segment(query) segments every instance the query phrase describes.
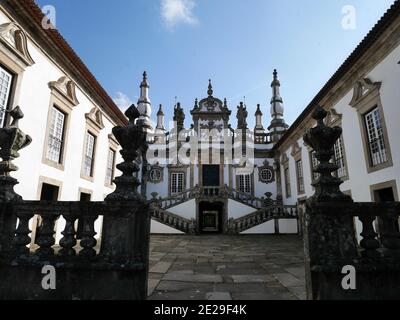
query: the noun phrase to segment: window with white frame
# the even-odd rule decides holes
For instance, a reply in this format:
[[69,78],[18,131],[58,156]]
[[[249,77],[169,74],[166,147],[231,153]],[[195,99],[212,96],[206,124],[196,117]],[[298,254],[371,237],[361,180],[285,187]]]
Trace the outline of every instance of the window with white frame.
[[302,160],[298,160],[297,162],[296,160],[296,168],[297,180],[298,192],[300,193],[304,193],[305,189],[304,186],[304,182],[303,167]]
[[62,153],[64,141],[64,133],[66,117],[65,113],[59,110],[57,107],[53,106],[51,110],[49,132],[47,150],[46,156],[47,160],[49,160],[58,164],[62,162]]
[[339,139],[337,141],[334,146],[334,160],[337,166],[339,167],[337,171],[337,176],[338,178],[342,178],[347,176],[347,171],[345,161],[344,151],[344,147],[343,136],[341,135]]
[[87,131],[86,136],[86,142],[84,154],[83,169],[83,175],[86,177],[93,177],[93,173],[94,155],[96,138],[94,135]]
[[184,184],[185,174],[181,172],[177,172],[179,173],[171,173],[171,194],[175,194],[182,193],[184,190]]
[[111,185],[114,178],[114,174],[115,156],[115,151],[109,148],[107,161],[106,176],[106,183],[107,185]]
[[250,194],[252,194],[252,182],[251,175],[249,174],[241,174],[243,175],[239,175],[238,179],[239,185],[239,191],[243,193]]
[[384,136],[381,116],[378,107],[376,107],[366,114],[364,116],[367,134],[368,146],[371,165],[374,166],[384,163],[388,161],[387,151]]
[[2,127],[6,124],[4,123],[5,119],[5,113],[8,106],[9,99],[10,95],[12,80],[12,75],[0,66],[0,127]]

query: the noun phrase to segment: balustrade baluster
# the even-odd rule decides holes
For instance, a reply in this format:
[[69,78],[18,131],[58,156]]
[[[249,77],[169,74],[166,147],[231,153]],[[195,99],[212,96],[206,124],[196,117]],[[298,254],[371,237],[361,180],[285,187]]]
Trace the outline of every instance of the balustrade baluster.
[[58,218],[58,216],[51,214],[42,214],[41,217],[41,223],[37,230],[36,244],[39,246],[37,253],[42,256],[47,256],[54,255],[54,250],[52,247],[55,243],[54,233],[55,234],[54,228],[55,226],[55,222]]
[[360,216],[359,219],[362,223],[363,227],[362,233],[360,234],[363,238],[360,243],[360,246],[364,249],[362,252],[362,256],[365,257],[379,257],[380,253],[376,250],[380,247],[380,245],[379,241],[375,238],[379,235],[374,231],[373,224],[374,220],[375,222],[375,217],[373,216]]
[[62,233],[63,237],[60,241],[60,246],[63,248],[60,250],[60,254],[64,256],[75,256],[77,252],[73,249],[77,243],[76,237],[75,224],[77,217],[69,214],[62,215],[66,221],[66,224],[63,232]]
[[84,216],[83,219],[83,224],[82,239],[79,245],[83,248],[78,255],[88,257],[92,257],[96,255],[96,250],[94,249],[98,241],[94,238],[97,233],[96,234],[94,225],[96,220],[97,220],[97,216]]
[[400,257],[400,234],[396,227],[396,223],[398,223],[398,217],[399,217],[398,213],[390,209],[386,213],[382,215],[381,220],[382,224],[381,233],[382,243],[385,249],[386,249],[384,253],[387,256],[393,256]]
[[18,253],[21,254],[29,253],[29,248],[27,247],[31,242],[31,237],[28,235],[32,232],[29,228],[29,222],[30,220],[33,216],[33,214],[21,213],[17,213],[17,217],[19,220],[17,228],[15,232],[15,236],[13,242],[14,246],[15,246]]

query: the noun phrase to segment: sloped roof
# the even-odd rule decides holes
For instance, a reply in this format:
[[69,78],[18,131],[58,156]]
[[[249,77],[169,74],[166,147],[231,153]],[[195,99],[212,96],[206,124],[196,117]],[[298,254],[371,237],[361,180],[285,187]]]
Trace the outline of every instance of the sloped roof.
[[9,6],[9,10],[14,14],[19,23],[25,27],[32,37],[42,45],[47,46],[43,49],[48,49],[49,54],[73,76],[75,81],[79,82],[98,103],[107,110],[110,116],[119,124],[123,124],[127,123],[127,119],[118,107],[97,80],[81,59],[59,32],[55,29],[46,29],[42,28],[42,23],[44,16],[40,8],[34,0],[4,0],[4,3]]

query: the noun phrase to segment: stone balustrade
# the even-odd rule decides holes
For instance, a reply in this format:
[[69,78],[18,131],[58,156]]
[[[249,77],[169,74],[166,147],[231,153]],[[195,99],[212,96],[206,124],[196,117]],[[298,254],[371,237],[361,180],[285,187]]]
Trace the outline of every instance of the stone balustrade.
[[[339,188],[342,181],[338,178],[332,175],[338,168],[336,164],[330,161],[334,153],[333,146],[343,131],[338,127],[330,128],[323,123],[327,113],[322,107],[316,107],[313,117],[317,122],[317,126],[309,130],[304,137],[304,142],[314,149],[319,163],[314,171],[320,175],[313,184],[316,193],[306,203],[304,230],[304,238],[306,265],[306,279],[308,299],[321,300],[346,299],[398,299],[400,295],[400,237],[399,226],[400,202],[372,203],[356,203],[348,196],[342,193]],[[353,280],[351,287],[344,286],[343,282],[346,275]],[[357,226],[362,224],[362,230]],[[350,275],[347,270],[352,270]]]
[[266,208],[263,208],[248,215],[241,217],[237,219],[231,219],[229,222],[229,231],[232,233],[240,233],[267,222],[272,220],[281,219],[298,219],[298,210],[297,206],[274,205]]
[[[0,129],[0,156],[3,160],[0,165],[0,299],[18,299],[29,300],[34,299],[69,300],[73,299],[90,300],[143,300],[147,298],[147,285],[149,258],[150,217],[149,204],[136,190],[140,183],[133,173],[139,171],[138,159],[139,153],[146,150],[145,134],[140,126],[134,122],[140,114],[133,105],[125,113],[129,120],[126,126],[113,128],[114,135],[122,147],[121,154],[125,162],[116,166],[123,174],[114,180],[116,191],[106,197],[106,202],[68,202],[24,201],[21,196],[16,194],[12,187],[19,182],[10,176],[10,172],[16,171],[17,167],[11,161],[19,156],[18,151],[28,145],[33,140],[18,128],[18,121],[24,117],[19,107],[9,113],[14,119],[10,126]],[[55,287],[50,290],[42,286],[43,267],[51,267],[54,271]],[[65,224],[59,244],[55,239],[55,226],[60,219],[65,219]],[[100,237],[96,238],[95,222],[101,216],[103,221]],[[32,234],[31,226],[33,218],[40,219],[33,242],[31,238]],[[78,223],[83,227],[78,236],[77,227]]]

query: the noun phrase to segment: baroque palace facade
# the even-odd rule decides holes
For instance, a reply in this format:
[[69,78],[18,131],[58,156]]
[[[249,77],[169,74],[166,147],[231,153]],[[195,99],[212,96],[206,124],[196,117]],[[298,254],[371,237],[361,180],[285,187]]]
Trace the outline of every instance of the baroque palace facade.
[[[270,111],[258,107],[255,115],[256,123],[255,128],[247,128],[248,110],[246,105],[230,106],[228,100],[217,98],[211,80],[204,98],[195,101],[190,113],[192,126],[184,128],[185,112],[179,102],[173,107],[160,107],[153,118],[149,92],[149,81],[145,73],[140,87],[141,93],[137,106],[141,115],[139,119],[148,133],[149,149],[141,164],[141,192],[152,203],[152,233],[212,232],[263,233],[299,233],[302,220],[302,208],[305,202],[314,192],[312,183],[320,177],[311,170],[316,166],[316,160],[311,149],[305,145],[302,138],[306,130],[316,125],[310,114],[316,105],[322,105],[329,113],[329,125],[342,127],[343,135],[335,147],[335,161],[339,168],[337,174],[344,182],[341,189],[358,201],[399,201],[400,163],[400,146],[396,139],[400,134],[398,123],[400,119],[400,91],[398,87],[400,76],[400,0],[393,5],[305,109],[291,126],[285,124],[283,102],[277,70],[273,73]],[[126,124],[126,118],[63,38],[56,30],[42,28],[43,13],[33,0],[2,0],[0,7],[0,126],[9,125],[8,111],[19,105],[26,116],[21,121],[21,129],[33,137],[32,146],[16,162],[19,168],[15,176],[21,183],[15,190],[26,199],[101,201],[114,190],[113,179],[116,174],[115,164],[120,162],[119,147],[111,133],[112,127]],[[171,113],[173,108],[174,126],[167,132],[164,121],[164,110]],[[63,220],[57,222],[56,241],[60,240]],[[33,232],[40,223],[39,219],[32,219],[31,224]],[[100,229],[103,221],[97,221],[96,229]],[[265,119],[267,112],[271,117],[270,121]]]

